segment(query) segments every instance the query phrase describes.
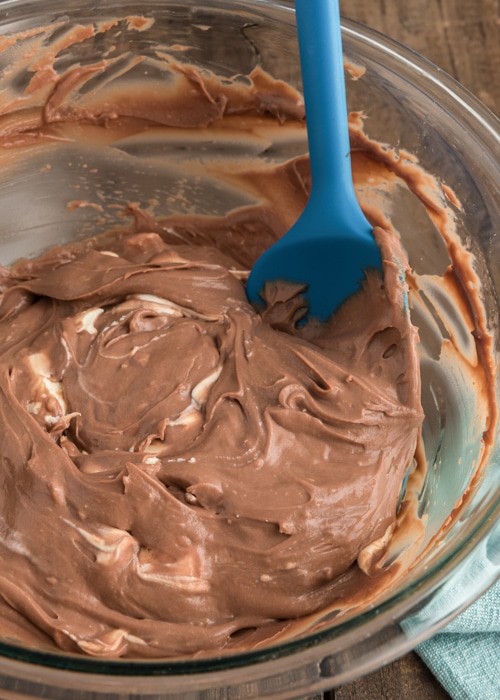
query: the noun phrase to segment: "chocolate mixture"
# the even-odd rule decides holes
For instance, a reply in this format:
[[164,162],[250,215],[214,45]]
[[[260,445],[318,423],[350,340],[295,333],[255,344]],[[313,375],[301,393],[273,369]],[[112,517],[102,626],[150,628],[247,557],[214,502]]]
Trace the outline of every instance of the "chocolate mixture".
[[389,293],[376,277],[328,326],[300,331],[290,321],[300,300],[296,293],[274,294],[263,317],[247,303],[243,283],[227,269],[235,266],[213,249],[165,244],[156,233],[143,233],[119,239],[114,248],[74,254],[62,249],[34,262],[22,263],[6,276],[1,307],[0,410],[5,432],[1,442],[4,539],[1,553],[9,568],[0,576],[1,597],[65,649],[100,655],[173,655],[226,646],[234,632],[312,613],[344,593],[341,575],[358,560],[368,576],[392,535],[403,477],[412,460],[421,419],[416,337],[398,289]]

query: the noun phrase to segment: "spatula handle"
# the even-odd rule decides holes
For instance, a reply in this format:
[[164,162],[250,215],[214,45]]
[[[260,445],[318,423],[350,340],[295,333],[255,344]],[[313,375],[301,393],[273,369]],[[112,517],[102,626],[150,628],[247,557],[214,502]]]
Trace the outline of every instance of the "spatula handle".
[[312,175],[313,191],[327,187],[331,193],[333,187],[352,191],[352,174],[350,158],[350,149],[340,19],[338,0],[295,0],[296,16],[304,97],[306,106],[306,116]]

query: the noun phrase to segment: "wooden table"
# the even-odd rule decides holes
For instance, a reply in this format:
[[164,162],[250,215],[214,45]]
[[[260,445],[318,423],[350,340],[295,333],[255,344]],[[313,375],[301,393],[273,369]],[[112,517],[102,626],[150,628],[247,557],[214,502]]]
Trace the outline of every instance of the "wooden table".
[[[417,51],[451,74],[500,116],[500,4],[498,0],[340,0],[341,13],[345,16],[377,29]],[[324,700],[443,700],[450,698],[414,652],[362,679],[323,694]],[[315,695],[313,700],[321,700],[322,695]]]
[[405,44],[432,61],[453,76],[478,97],[496,114],[500,115],[500,7],[498,0],[340,0],[341,13],[346,16],[376,29]]

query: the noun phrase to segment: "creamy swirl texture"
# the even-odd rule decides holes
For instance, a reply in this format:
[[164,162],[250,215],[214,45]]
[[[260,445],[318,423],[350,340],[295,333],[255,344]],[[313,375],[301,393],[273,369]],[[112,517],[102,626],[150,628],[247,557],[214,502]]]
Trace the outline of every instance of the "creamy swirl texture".
[[421,419],[416,333],[409,320],[387,236],[380,232],[386,263],[386,286],[374,275],[329,325],[297,329],[292,321],[301,305],[299,289],[270,289],[268,310],[261,316],[248,304],[236,265],[213,249],[165,243],[157,233],[132,233],[110,250],[56,251],[4,273],[0,328],[2,498],[2,557],[10,563],[0,576],[1,598],[63,648],[98,655],[173,655],[226,646],[234,632],[308,614],[335,599],[339,577],[357,561],[369,576],[392,533],[402,480],[413,456]]

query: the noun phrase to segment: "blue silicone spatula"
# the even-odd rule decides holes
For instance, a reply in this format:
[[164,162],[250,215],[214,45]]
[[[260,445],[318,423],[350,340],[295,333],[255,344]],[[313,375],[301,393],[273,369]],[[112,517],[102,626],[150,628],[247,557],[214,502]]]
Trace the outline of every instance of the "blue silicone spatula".
[[345,299],[358,290],[367,270],[382,267],[380,251],[374,239],[371,226],[364,215],[356,198],[352,178],[339,6],[337,0],[295,0],[295,5],[306,116],[312,184],[309,200],[302,214],[290,230],[257,260],[251,271],[246,288],[249,301],[257,305],[262,302],[261,293],[266,282],[283,280],[308,285],[305,294],[309,306],[307,315],[326,321]]

